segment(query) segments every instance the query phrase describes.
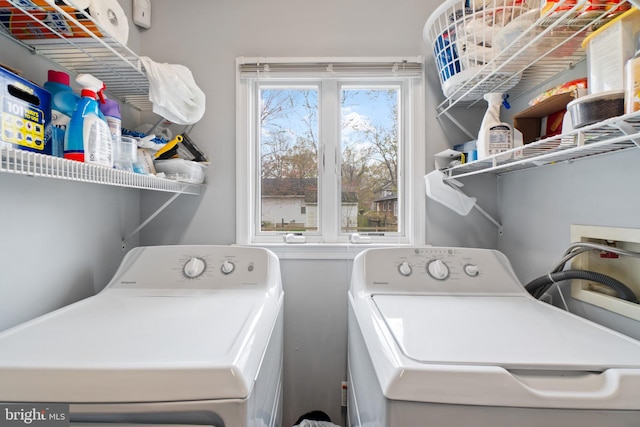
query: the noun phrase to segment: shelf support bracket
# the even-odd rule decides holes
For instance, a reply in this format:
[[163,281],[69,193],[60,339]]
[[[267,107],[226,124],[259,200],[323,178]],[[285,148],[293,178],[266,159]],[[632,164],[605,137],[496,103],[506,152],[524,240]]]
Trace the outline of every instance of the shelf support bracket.
[[474,208],[496,226],[499,235],[503,236],[503,226],[476,203],[477,199],[474,197],[469,197],[460,189],[464,184],[450,177],[445,180],[446,176],[441,170],[435,170],[424,176],[426,193],[427,197],[438,202],[462,216],[465,216]]
[[129,239],[137,234],[150,222],[165,209],[179,196],[184,193],[177,192],[170,198],[152,214],[142,223],[134,230],[125,237],[122,241],[122,248],[124,251],[126,247],[126,243]]
[[[614,126],[616,127],[627,136],[637,135],[638,131],[629,123],[623,120],[618,121],[614,122]],[[640,138],[636,137],[634,138],[629,138],[629,140],[633,142],[640,149]]]
[[496,226],[499,235],[502,236],[503,234],[503,227],[501,223],[496,220],[489,214],[476,203],[474,206],[475,210],[476,209],[484,216],[493,224]]
[[466,135],[472,140],[477,139],[477,135],[475,135],[470,132],[456,119],[450,114],[448,110],[446,110],[441,113],[445,116],[454,124]]

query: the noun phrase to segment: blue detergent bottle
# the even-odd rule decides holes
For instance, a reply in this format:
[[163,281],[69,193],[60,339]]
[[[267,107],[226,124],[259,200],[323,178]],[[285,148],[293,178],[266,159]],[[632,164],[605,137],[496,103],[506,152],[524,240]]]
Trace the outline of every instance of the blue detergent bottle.
[[52,155],[58,157],[63,157],[64,151],[64,140],[66,131],[68,128],[71,117],[80,98],[75,94],[70,86],[70,79],[68,74],[62,71],[48,70],[48,79],[43,86],[51,95],[52,123],[51,141],[52,151]]
[[108,125],[103,114],[99,109],[98,98],[104,103],[103,91],[105,87],[104,82],[89,74],[79,74],[75,81],[82,86],[81,97],[71,118],[64,142],[64,158],[113,168],[112,140]]

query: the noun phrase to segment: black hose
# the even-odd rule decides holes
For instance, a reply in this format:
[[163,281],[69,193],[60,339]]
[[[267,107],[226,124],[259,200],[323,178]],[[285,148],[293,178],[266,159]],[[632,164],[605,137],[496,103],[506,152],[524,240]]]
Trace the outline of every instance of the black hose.
[[580,270],[565,270],[540,277],[529,282],[525,287],[528,292],[538,300],[554,283],[572,279],[579,279],[593,281],[604,285],[614,290],[619,298],[631,302],[638,303],[638,299],[632,290],[621,282],[609,276],[597,272]]

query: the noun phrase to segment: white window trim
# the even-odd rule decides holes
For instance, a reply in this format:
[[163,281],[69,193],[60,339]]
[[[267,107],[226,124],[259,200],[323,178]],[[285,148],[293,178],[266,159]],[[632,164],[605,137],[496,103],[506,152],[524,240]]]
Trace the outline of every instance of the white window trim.
[[[370,63],[398,61],[402,62],[403,58],[250,58],[238,57],[236,61],[236,219],[236,243],[246,245],[259,245],[273,249],[279,246],[287,246],[300,254],[309,253],[312,258],[318,253],[318,247],[325,247],[319,252],[323,253],[330,248],[345,248],[341,243],[311,244],[298,244],[293,249],[291,244],[279,243],[255,242],[256,228],[253,217],[258,201],[253,198],[252,186],[256,184],[259,169],[255,163],[256,156],[255,147],[251,142],[255,130],[244,120],[253,110],[254,101],[248,98],[250,89],[246,79],[241,79],[239,70],[241,65],[253,62],[268,63],[318,63],[322,62],[341,63]],[[404,129],[407,140],[405,158],[405,168],[399,172],[405,187],[405,205],[408,219],[405,225],[405,236],[399,244],[424,244],[426,215],[423,177],[426,172],[425,129],[425,82],[423,70],[420,77],[411,80],[408,90],[410,100],[402,102],[411,102],[410,110],[412,115],[406,118],[410,134]],[[421,57],[403,59],[414,61],[422,61]],[[383,245],[394,244],[387,240]],[[380,244],[374,240],[371,244]]]

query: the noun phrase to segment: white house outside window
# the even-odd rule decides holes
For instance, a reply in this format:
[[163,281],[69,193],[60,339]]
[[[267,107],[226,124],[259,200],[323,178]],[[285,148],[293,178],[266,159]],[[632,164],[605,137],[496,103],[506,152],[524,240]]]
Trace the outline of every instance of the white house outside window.
[[237,129],[238,243],[281,243],[285,234],[301,235],[310,243],[346,243],[353,233],[369,237],[371,242],[394,243],[413,243],[420,240],[417,212],[424,199],[415,200],[416,188],[424,174],[423,75],[421,58],[367,60],[239,58],[237,62]]

